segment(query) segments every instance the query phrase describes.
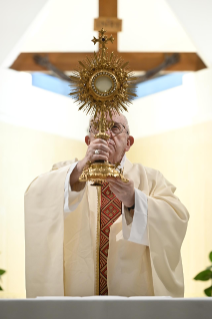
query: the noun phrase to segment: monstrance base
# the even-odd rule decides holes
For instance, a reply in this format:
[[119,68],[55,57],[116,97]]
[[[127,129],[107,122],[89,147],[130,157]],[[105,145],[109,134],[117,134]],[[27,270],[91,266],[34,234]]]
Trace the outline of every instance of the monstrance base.
[[89,164],[89,166],[84,169],[79,179],[80,182],[92,181],[93,182],[92,186],[101,186],[108,176],[109,177],[120,178],[123,182],[127,183],[128,181],[122,174],[122,172],[117,170],[115,165],[114,164],[110,164],[106,162],[102,163],[98,162],[94,162],[96,163]]

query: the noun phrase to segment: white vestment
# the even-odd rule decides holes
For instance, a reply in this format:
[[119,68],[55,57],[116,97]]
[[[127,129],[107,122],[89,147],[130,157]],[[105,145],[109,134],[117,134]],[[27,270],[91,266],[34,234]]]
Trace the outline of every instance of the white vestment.
[[[134,215],[133,220],[127,208],[122,204],[122,230],[124,239],[137,243],[144,245],[149,246],[148,239],[147,229],[148,201],[146,194],[139,189],[135,188],[135,202]],[[72,190],[70,186],[70,176],[78,162],[74,162],[71,166],[66,177],[65,183],[64,198],[64,208],[65,218],[73,211],[74,211],[79,204],[85,192],[85,188],[81,189],[80,193]],[[117,169],[123,170],[126,159],[126,153],[123,157],[121,162]],[[92,244],[95,245],[96,241]],[[78,201],[75,200],[77,197]],[[130,227],[127,225],[130,224]]]
[[[72,198],[71,206],[76,204],[75,209],[64,221],[64,190],[66,176],[73,162],[64,162],[54,166],[53,170],[36,178],[27,189],[25,196],[26,248],[26,285],[27,297],[46,296],[86,296],[95,294],[95,267],[96,245],[97,195],[96,188],[87,183],[83,192],[76,193]],[[130,235],[132,223],[123,213],[111,227],[109,238],[108,269],[107,276],[109,295],[132,296],[146,296],[150,295],[182,297],[184,292],[183,275],[180,250],[185,234],[189,217],[186,209],[174,194],[175,187],[166,180],[160,172],[143,166],[139,164],[131,164],[127,159],[124,166],[124,176],[134,181],[135,189],[142,191],[148,198],[148,213],[147,230],[149,247],[129,240],[123,236],[123,224],[127,227]],[[124,224],[122,218],[128,219]]]

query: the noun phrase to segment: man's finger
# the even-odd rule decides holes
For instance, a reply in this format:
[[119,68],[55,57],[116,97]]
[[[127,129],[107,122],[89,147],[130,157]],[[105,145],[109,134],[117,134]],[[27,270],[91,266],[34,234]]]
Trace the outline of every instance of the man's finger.
[[109,151],[109,147],[107,145],[101,144],[96,144],[95,147],[92,147],[98,150],[102,150],[110,152]]
[[111,187],[116,187],[118,189],[123,189],[123,186],[117,183],[111,182],[109,182],[109,185],[113,186]]
[[125,186],[129,183],[127,183],[123,182],[120,178],[113,178],[109,177],[108,179],[107,177],[107,181],[110,183],[111,183],[122,186],[122,185]]
[[121,193],[122,191],[122,190],[119,185],[109,183],[109,186],[111,190],[117,192]]
[[102,155],[109,156],[109,152],[107,151],[98,149],[98,152],[95,152],[95,150],[91,150],[91,154],[94,155]]
[[107,145],[107,142],[103,139],[98,138],[98,139],[95,140],[97,141],[106,145]]
[[109,153],[109,149],[106,145],[100,144],[96,144],[94,145],[90,145],[90,148],[89,148],[92,153],[93,151],[93,154],[96,150],[100,151],[103,151]]
[[103,160],[107,161],[108,160],[108,156],[107,156],[103,154],[95,154],[92,156],[92,160],[94,161]]
[[96,139],[92,141],[91,144],[95,145],[96,144],[100,144],[108,146],[106,145],[108,145],[106,141],[102,139]]

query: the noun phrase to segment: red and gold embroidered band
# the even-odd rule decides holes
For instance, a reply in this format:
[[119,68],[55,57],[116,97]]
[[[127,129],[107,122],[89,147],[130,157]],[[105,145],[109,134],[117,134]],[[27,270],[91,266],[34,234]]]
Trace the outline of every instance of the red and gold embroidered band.
[[100,228],[100,235],[99,270],[99,295],[108,295],[107,280],[107,261],[109,245],[109,238],[110,228],[112,224],[116,221],[121,214],[121,209],[122,205],[121,201],[117,199],[117,198],[111,191],[107,182],[104,182],[101,188],[101,205]]

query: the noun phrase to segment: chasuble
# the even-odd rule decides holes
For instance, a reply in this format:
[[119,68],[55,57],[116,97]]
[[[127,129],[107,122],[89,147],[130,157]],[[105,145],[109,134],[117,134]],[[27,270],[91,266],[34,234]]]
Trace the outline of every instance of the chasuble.
[[[25,221],[26,243],[26,287],[27,297],[46,296],[87,296],[96,294],[96,254],[97,204],[97,192],[96,188],[87,183],[83,191],[74,192],[70,204],[73,210],[64,219],[64,193],[66,176],[74,162],[69,161],[54,165],[52,171],[39,176],[29,186],[25,194]],[[122,209],[122,213],[113,222],[110,227],[107,263],[107,287],[109,295],[130,296],[162,296],[183,297],[184,291],[183,274],[180,249],[185,235],[189,216],[187,210],[174,194],[176,188],[165,179],[159,171],[145,167],[140,164],[132,164],[126,159],[124,167],[124,176],[134,181],[135,190],[141,191],[146,195],[148,204],[148,214],[147,227],[148,245],[138,243],[132,236],[133,219],[126,215],[126,210]],[[136,225],[136,230],[142,229],[143,225]]]

